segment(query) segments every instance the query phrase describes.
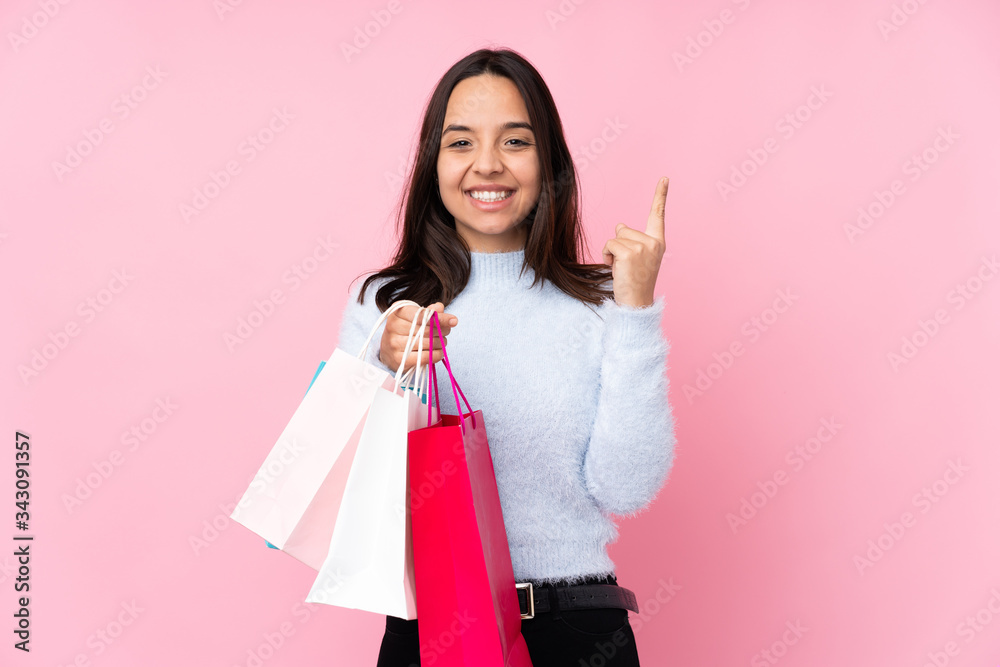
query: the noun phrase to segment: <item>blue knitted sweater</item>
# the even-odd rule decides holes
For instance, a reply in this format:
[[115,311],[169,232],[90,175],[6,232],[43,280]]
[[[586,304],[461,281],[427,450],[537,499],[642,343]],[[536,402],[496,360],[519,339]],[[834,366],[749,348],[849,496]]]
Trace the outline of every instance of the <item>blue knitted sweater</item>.
[[[574,583],[588,576],[616,573],[606,547],[619,536],[614,515],[633,516],[648,506],[664,483],[674,460],[674,425],[667,394],[666,359],[669,348],[660,324],[665,302],[661,295],[647,308],[620,306],[611,298],[598,307],[571,298],[546,280],[531,289],[534,273],[529,266],[520,278],[524,249],[497,253],[472,253],[472,272],[466,287],[444,310],[459,319],[448,338],[448,356],[456,379],[473,409],[483,411],[516,581],[543,583],[564,578]],[[363,305],[356,303],[363,277],[353,285],[343,313],[338,347],[357,355],[380,314],[374,295],[386,278],[372,282]],[[438,363],[438,383],[442,414],[459,414],[444,367]],[[392,373],[378,358],[383,325],[370,344],[366,360]]]

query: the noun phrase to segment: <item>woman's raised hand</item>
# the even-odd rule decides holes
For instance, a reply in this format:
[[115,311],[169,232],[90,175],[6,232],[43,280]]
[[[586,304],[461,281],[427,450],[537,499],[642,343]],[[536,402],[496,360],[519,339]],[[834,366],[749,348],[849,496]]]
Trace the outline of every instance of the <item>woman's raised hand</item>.
[[[417,319],[416,329],[420,327],[426,308],[418,308],[414,306],[405,306],[395,311],[387,318],[381,341],[379,357],[382,363],[392,370],[398,369],[410,332],[413,321]],[[437,302],[428,307],[437,312],[445,345],[452,328],[457,325],[457,317],[443,312],[444,306],[442,302]],[[420,357],[421,366],[428,365],[430,334],[431,328],[429,322],[424,331],[422,353]],[[404,373],[416,365],[418,356],[416,351],[420,344],[415,341],[403,367]],[[440,361],[443,357],[439,338],[435,335],[435,346],[433,363]]]
[[603,251],[604,262],[612,267],[614,298],[617,304],[644,308],[653,304],[655,284],[665,249],[665,209],[669,180],[665,177],[658,182],[644,232],[621,223],[616,226],[616,237],[606,242]]

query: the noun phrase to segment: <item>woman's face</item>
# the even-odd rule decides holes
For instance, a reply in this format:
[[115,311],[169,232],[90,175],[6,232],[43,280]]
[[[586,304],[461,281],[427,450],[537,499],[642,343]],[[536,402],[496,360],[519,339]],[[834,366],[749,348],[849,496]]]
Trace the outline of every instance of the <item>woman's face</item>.
[[539,196],[539,160],[526,106],[515,84],[507,78],[490,75],[479,75],[462,80],[453,90],[447,106],[437,164],[440,194],[445,207],[455,217],[456,229],[474,252],[501,252],[522,249],[528,236],[523,221],[537,203]]

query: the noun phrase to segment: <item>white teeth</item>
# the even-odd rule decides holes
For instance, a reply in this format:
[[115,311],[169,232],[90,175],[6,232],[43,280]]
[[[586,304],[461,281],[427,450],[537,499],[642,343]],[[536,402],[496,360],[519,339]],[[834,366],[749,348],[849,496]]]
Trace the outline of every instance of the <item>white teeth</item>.
[[507,198],[513,194],[513,191],[502,192],[484,191],[470,191],[470,196],[480,201],[489,202],[499,201]]

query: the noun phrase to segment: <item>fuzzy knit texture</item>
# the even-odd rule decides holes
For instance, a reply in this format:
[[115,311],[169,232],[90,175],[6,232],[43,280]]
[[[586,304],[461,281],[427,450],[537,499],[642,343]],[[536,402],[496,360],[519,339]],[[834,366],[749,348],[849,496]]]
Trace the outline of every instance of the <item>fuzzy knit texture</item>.
[[[521,276],[524,249],[497,253],[473,252],[471,277],[465,289],[444,309],[459,320],[448,336],[447,352],[454,376],[473,409],[483,411],[516,581],[543,583],[559,580],[579,581],[588,576],[616,574],[606,547],[619,537],[615,516],[632,517],[647,508],[666,481],[674,459],[674,421],[668,400],[667,357],[669,344],[660,328],[665,299],[661,296],[645,309],[621,306],[609,298],[598,307],[572,298],[546,280],[532,288],[533,270],[526,266]],[[339,347],[356,356],[381,313],[375,303],[375,293],[385,279],[372,282],[361,305],[356,300],[366,274],[351,287],[341,322]],[[437,371],[442,414],[458,414],[446,368],[439,361]],[[373,337],[365,360],[393,374],[378,358],[384,323]]]

